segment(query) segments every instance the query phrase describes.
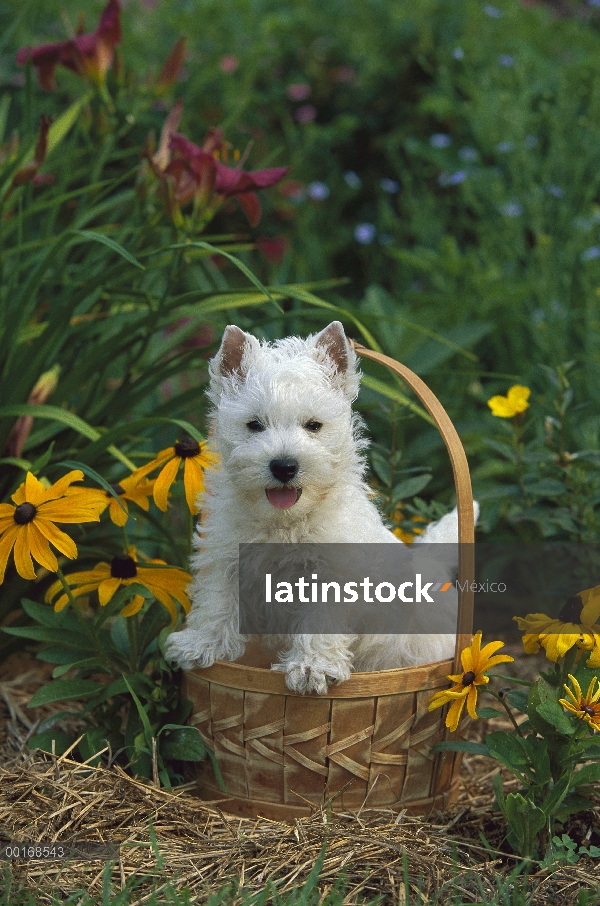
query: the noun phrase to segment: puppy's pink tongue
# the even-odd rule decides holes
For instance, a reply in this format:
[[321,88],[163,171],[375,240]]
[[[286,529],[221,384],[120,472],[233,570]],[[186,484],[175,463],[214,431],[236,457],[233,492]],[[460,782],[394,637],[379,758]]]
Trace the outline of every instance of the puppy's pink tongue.
[[296,488],[279,488],[267,489],[266,493],[269,501],[274,507],[285,509],[289,508],[295,504],[298,498],[298,493]]

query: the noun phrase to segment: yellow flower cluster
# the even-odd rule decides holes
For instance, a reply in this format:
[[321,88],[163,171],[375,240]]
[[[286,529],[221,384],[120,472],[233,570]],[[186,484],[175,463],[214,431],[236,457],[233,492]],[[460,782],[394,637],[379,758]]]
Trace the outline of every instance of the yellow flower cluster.
[[[16,571],[23,579],[36,580],[34,561],[48,571],[60,573],[57,557],[50,545],[66,558],[77,559],[77,546],[70,536],[57,527],[56,523],[79,524],[100,520],[101,515],[108,507],[110,519],[118,526],[125,526],[129,516],[128,503],[134,503],[147,512],[151,494],[160,510],[166,511],[169,493],[180,466],[184,463],[184,485],[186,500],[191,513],[198,513],[198,498],[204,487],[204,470],[218,462],[216,455],[193,439],[185,439],[161,451],[155,459],[112,486],[115,496],[104,489],[75,486],[84,478],[82,470],[73,470],[48,487],[30,472],[12,496],[13,503],[0,503],[0,585],[3,581],[9,558],[13,554]],[[123,557],[114,557],[111,563],[99,563],[90,571],[84,571],[65,577],[71,593],[57,596],[64,588],[61,579],[48,589],[46,601],[55,600],[55,610],[61,610],[70,600],[97,590],[101,605],[107,604],[119,587],[137,583],[144,585],[168,609],[174,623],[176,619],[175,600],[188,612],[191,606],[185,590],[192,578],[184,570],[168,567],[164,561],[154,560],[138,565],[134,548]],[[145,598],[135,595],[120,613],[130,617],[141,609]],[[146,476],[160,468],[158,476],[151,481]]]

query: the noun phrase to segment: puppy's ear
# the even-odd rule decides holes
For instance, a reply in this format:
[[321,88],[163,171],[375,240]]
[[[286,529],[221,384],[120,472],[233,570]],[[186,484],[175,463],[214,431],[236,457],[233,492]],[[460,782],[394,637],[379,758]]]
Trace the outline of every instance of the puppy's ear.
[[314,346],[319,358],[326,356],[332,368],[331,378],[334,385],[341,387],[350,399],[355,399],[358,394],[358,382],[360,377],[356,372],[357,357],[350,345],[346,337],[343,326],[340,321],[334,321],[313,338]]
[[234,379],[243,380],[248,363],[249,356],[260,347],[258,340],[235,325],[228,325],[224,332],[220,349],[216,355],[209,364],[209,368],[211,380],[211,395],[218,397],[222,389],[223,379]]

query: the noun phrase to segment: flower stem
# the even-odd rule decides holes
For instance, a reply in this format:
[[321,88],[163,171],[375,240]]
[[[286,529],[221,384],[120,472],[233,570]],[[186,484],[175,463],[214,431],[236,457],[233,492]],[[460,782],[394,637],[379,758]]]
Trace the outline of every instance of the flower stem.
[[138,618],[136,613],[134,615],[126,619],[129,643],[130,655],[130,665],[132,673],[138,672],[139,647]]
[[494,691],[490,689],[484,690],[490,694],[498,700],[505,710],[513,725],[517,733],[520,737],[525,738],[513,714],[504,698]]

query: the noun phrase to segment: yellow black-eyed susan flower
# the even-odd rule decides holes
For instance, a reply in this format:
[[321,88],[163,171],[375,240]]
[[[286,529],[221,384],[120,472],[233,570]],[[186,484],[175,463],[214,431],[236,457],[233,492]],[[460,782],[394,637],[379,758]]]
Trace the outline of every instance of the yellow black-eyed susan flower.
[[[139,564],[135,548],[129,548],[129,555],[114,557],[110,564],[101,561],[91,570],[74,573],[65,577],[74,598],[81,597],[97,590],[100,606],[107,606],[119,588],[137,583],[145,586],[159,602],[163,604],[170,614],[173,626],[177,619],[176,601],[180,603],[186,613],[192,608],[186,590],[191,581],[191,576],[185,571],[175,567],[166,568],[167,564],[161,560],[148,560]],[[54,611],[60,611],[70,602],[62,584],[58,581],[51,585],[46,594],[45,599],[48,604],[54,602]],[[122,616],[127,617],[134,615],[142,608],[145,598],[141,595],[135,594],[132,599],[120,612]]]
[[204,487],[204,470],[218,463],[218,456],[207,448],[205,443],[201,443],[191,438],[186,438],[181,441],[177,441],[174,446],[166,448],[160,452],[154,460],[135,471],[131,477],[137,480],[144,478],[157,468],[162,467],[154,483],[153,495],[156,505],[164,512],[166,512],[169,490],[177,475],[180,465],[184,462],[184,484],[186,501],[189,509],[194,515],[198,513],[197,499]]
[[600,585],[570,596],[561,610],[556,620],[544,614],[529,614],[525,617],[512,617],[524,633],[522,641],[526,653],[536,653],[543,647],[549,660],[555,663],[576,645],[581,649],[590,651],[600,646],[600,626],[597,622],[600,617]]
[[431,711],[448,703],[452,703],[446,716],[446,726],[453,732],[457,730],[463,708],[466,702],[469,715],[472,719],[477,719],[476,707],[478,694],[477,687],[489,683],[489,677],[485,675],[487,670],[503,662],[513,662],[513,657],[506,655],[492,655],[503,646],[504,642],[498,641],[489,643],[481,649],[481,642],[482,634],[480,630],[475,636],[470,646],[464,649],[461,654],[463,673],[456,675],[449,675],[448,679],[455,684],[451,689],[437,692],[432,699],[427,710]]
[[12,496],[15,506],[9,503],[0,503],[0,584],[3,580],[8,559],[14,548],[14,560],[17,571],[23,578],[32,580],[36,578],[32,559],[51,572],[58,571],[58,562],[51,548],[50,543],[64,556],[75,559],[78,554],[75,542],[54,523],[80,523],[98,521],[105,504],[101,502],[95,492],[82,488],[75,494],[68,494],[72,482],[83,480],[83,473],[79,470],[72,470],[48,488],[29,471],[25,480]]
[[[580,685],[575,677],[569,674],[569,679],[573,686],[574,692],[565,683],[564,687],[570,699],[560,699],[560,704],[569,711],[587,723],[593,731],[600,732],[600,682],[597,677],[593,677],[589,685],[586,695],[583,695]],[[594,691],[595,684],[598,684],[598,688]]]

